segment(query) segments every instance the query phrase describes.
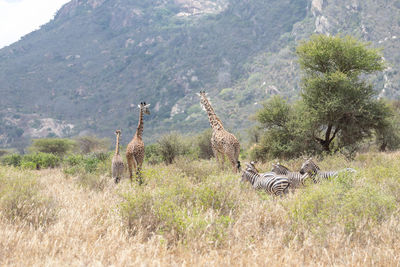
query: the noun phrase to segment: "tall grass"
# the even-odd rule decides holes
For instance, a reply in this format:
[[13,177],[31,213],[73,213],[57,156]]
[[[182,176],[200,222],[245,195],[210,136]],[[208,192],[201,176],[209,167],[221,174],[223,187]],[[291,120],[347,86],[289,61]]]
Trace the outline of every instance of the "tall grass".
[[[145,184],[140,186],[124,178],[118,186],[114,184],[108,172],[100,167],[90,174],[104,179],[103,190],[93,190],[87,187],[76,186],[77,179],[66,179],[61,169],[51,169],[36,171],[19,170],[11,167],[1,167],[1,176],[16,177],[28,181],[34,176],[38,185],[35,196],[40,199],[54,199],[58,216],[44,228],[33,228],[21,227],[26,221],[4,216],[0,217],[0,265],[215,265],[368,265],[391,266],[398,265],[400,258],[400,152],[394,153],[369,153],[358,155],[354,161],[347,161],[343,156],[331,156],[317,162],[323,170],[351,167],[358,171],[354,174],[345,174],[318,184],[313,184],[282,197],[273,197],[262,192],[254,191],[247,183],[240,183],[240,175],[220,170],[214,160],[193,161],[178,157],[173,164],[144,165],[143,172]],[[294,170],[300,167],[302,159],[282,163]],[[270,170],[270,162],[257,167],[262,171]],[[14,191],[0,185],[3,193]],[[37,203],[29,197],[28,203]],[[5,215],[5,207],[0,212]],[[36,187],[30,185],[24,188]]]

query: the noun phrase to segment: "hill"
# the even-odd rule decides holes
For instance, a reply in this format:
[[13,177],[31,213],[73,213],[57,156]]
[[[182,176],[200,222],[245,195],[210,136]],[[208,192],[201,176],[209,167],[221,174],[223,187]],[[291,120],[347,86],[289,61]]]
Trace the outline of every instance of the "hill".
[[164,132],[175,130],[186,133],[197,132],[209,127],[206,115],[201,109],[195,92],[204,89],[209,92],[217,113],[228,128],[243,132],[251,123],[249,117],[259,107],[259,103],[276,93],[295,98],[299,89],[299,72],[293,52],[297,42],[315,32],[334,34],[338,33],[351,34],[365,40],[372,41],[374,46],[382,46],[390,67],[380,77],[373,77],[377,89],[383,96],[398,98],[399,73],[396,64],[400,61],[398,49],[400,0],[390,0],[383,3],[376,1],[341,1],[330,2],[319,0],[247,0],[203,0],[199,1],[177,0],[126,1],[118,0],[72,0],[57,13],[54,19],[36,31],[23,37],[20,41],[0,50],[0,92],[3,96],[0,100],[0,146],[23,146],[30,137],[65,136],[92,134],[110,137],[116,128],[123,128],[122,138],[125,143],[133,134],[138,120],[137,104],[142,101],[152,104],[152,114],[145,118],[145,140],[153,142]]

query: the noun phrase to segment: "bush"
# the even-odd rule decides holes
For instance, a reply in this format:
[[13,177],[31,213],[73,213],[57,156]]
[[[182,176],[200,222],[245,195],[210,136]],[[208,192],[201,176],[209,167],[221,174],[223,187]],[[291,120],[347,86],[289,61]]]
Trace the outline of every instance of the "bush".
[[110,172],[111,160],[111,153],[97,152],[99,153],[93,153],[86,155],[79,155],[81,154],[67,156],[64,160],[64,173],[72,175],[75,175],[79,173],[83,174],[88,173],[93,173],[102,174]]
[[182,140],[182,137],[176,133],[172,133],[162,136],[158,141],[158,147],[159,153],[161,157],[165,164],[172,164],[177,156],[180,155],[188,154],[190,149],[189,148]]
[[215,157],[214,156],[211,143],[212,131],[211,129],[208,129],[196,137],[197,141],[197,145],[199,149],[199,158],[204,159],[209,159],[213,157]]
[[2,165],[6,165],[10,166],[19,167],[21,164],[22,156],[19,154],[9,154],[11,155],[6,155],[2,157],[1,156],[1,161]]
[[61,158],[53,154],[45,153],[43,153],[39,152],[41,153],[28,154],[23,156],[21,162],[21,167],[31,169],[52,168],[58,167],[61,162]]
[[42,139],[37,139],[33,140],[33,143],[29,149],[32,152],[40,152],[54,154],[58,156],[63,156],[69,151],[72,149],[75,143],[74,141],[68,139],[52,138],[46,138]]
[[3,216],[10,221],[22,221],[33,227],[43,227],[55,221],[57,216],[57,211],[55,201],[52,199],[44,196],[40,194],[41,187],[34,176],[28,172],[15,172],[9,169],[7,170],[0,168],[0,209]]
[[343,174],[336,179],[306,188],[292,200],[288,202],[289,212],[288,214],[296,236],[303,231],[308,231],[317,235],[322,239],[329,233],[333,227],[342,227],[345,233],[349,234],[362,233],[366,227],[372,227],[391,217],[389,216],[395,211],[396,205],[396,200],[393,196],[386,193],[378,184],[365,181],[355,180],[352,174]]
[[161,163],[163,161],[161,156],[159,152],[160,151],[159,146],[158,144],[151,144],[145,146],[145,161],[146,161],[152,165]]

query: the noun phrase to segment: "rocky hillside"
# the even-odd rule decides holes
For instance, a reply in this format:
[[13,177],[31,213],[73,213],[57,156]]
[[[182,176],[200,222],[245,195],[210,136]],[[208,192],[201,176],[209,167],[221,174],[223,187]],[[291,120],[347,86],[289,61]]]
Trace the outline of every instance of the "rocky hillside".
[[390,67],[381,75],[373,78],[381,96],[399,97],[399,78],[398,65],[400,54],[398,50],[400,0],[377,1],[343,0],[332,1],[316,0],[200,0],[196,1],[182,0],[72,0],[59,11],[53,20],[37,31],[26,36],[16,43],[0,50],[0,92],[3,96],[0,100],[0,146],[14,146],[30,137],[45,136],[66,136],[89,133],[112,137],[113,129],[122,128],[125,142],[132,136],[136,127],[138,114],[137,104],[142,101],[152,104],[152,114],[145,118],[145,140],[154,142],[158,136],[167,131],[197,132],[208,127],[207,117],[201,109],[195,92],[204,89],[209,92],[217,113],[229,128],[239,131],[252,124],[248,117],[259,107],[261,102],[273,94],[281,94],[293,99],[299,89],[299,71],[293,51],[298,41],[306,38],[314,32],[329,34],[351,34],[383,48]]

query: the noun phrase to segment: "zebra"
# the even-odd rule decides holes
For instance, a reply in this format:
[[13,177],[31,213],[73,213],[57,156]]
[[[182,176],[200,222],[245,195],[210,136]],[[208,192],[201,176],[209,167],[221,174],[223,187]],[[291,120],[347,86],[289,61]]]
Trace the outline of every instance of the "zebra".
[[275,196],[280,196],[288,192],[288,188],[290,184],[288,178],[283,176],[279,176],[274,173],[268,173],[260,174],[255,171],[254,165],[246,163],[246,169],[242,171],[242,181],[249,181],[252,185],[254,189],[261,189],[266,191],[267,193],[277,195]]
[[352,172],[352,173],[356,172],[356,170],[351,168],[347,168],[342,170],[336,171],[320,171],[320,169],[312,159],[313,158],[310,158],[304,162],[301,167],[300,172],[302,174],[308,173],[312,178],[315,184],[316,183],[322,178],[323,179],[327,179],[331,178],[336,177],[342,172]]
[[273,164],[272,163],[273,167],[271,171],[279,175],[282,175],[287,176],[291,184],[290,187],[294,189],[305,185],[305,183],[306,179],[310,176],[308,172],[302,174],[299,172],[291,172],[287,167],[277,163],[278,164]]

